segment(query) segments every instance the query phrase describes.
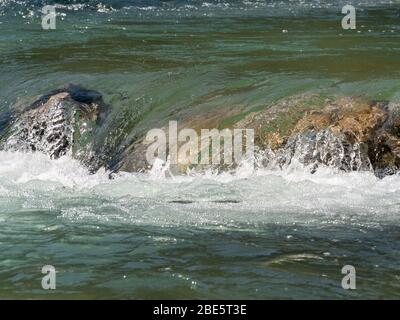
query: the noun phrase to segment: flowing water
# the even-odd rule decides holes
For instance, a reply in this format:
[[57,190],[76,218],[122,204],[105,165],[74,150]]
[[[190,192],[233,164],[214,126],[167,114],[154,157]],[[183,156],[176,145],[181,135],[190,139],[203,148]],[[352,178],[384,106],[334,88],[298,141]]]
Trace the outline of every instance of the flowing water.
[[[392,176],[380,180],[368,172],[341,173],[323,168],[314,174],[295,164],[283,171],[254,168],[245,163],[233,172],[219,173],[210,171],[179,176],[165,175],[167,168],[155,167],[148,173],[120,173],[111,175],[103,170],[92,175],[76,161],[67,157],[52,161],[44,155],[0,151],[0,298],[252,298],[400,298],[400,222],[399,211],[400,177]],[[192,115],[218,126],[234,122],[251,112],[267,108],[277,101],[310,92],[322,98],[350,95],[379,100],[400,101],[400,1],[158,1],[58,1],[57,30],[41,30],[41,1],[3,1],[0,6],[0,134],[16,105],[26,105],[39,95],[68,83],[78,83],[101,92],[112,109],[103,133],[122,145],[134,136],[161,125],[166,119],[175,120]],[[357,30],[346,31],[341,28],[341,7],[352,2],[358,10]],[[48,291],[41,289],[41,267],[52,264],[57,269],[57,290]],[[357,290],[344,290],[341,285],[343,265],[354,265],[357,273]],[[123,119],[122,133],[116,135]]]

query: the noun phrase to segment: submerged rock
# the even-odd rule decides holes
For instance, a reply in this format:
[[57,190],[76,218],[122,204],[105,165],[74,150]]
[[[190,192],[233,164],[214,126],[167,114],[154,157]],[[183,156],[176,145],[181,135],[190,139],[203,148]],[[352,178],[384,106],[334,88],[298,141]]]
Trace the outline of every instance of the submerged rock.
[[346,98],[329,104],[321,110],[306,113],[290,131],[290,134],[282,139],[280,145],[275,148],[273,161],[281,167],[289,166],[294,160],[310,168],[313,173],[321,165],[336,168],[343,171],[374,171],[376,176],[381,177],[396,173],[400,170],[400,104],[381,102],[368,103],[350,98]]
[[38,151],[46,154],[55,159],[68,154],[80,160],[94,171],[102,164],[96,156],[93,141],[95,132],[99,124],[105,116],[106,106],[103,102],[101,94],[95,91],[85,89],[76,85],[69,85],[64,88],[56,90],[40,98],[22,111],[21,115],[16,115],[4,131],[0,140],[0,149],[7,150],[30,151]]
[[[373,171],[378,178],[400,172],[400,103],[378,102],[370,103],[360,99],[344,98],[333,102],[311,98],[316,102],[313,107],[303,107],[300,100],[282,103],[258,113],[251,114],[236,124],[235,128],[254,128],[256,137],[255,142],[262,154],[262,165],[283,168],[297,162],[309,167],[313,173],[321,166],[333,167],[346,172],[355,171]],[[143,144],[143,137],[135,137],[132,143],[128,143],[123,139],[136,127],[124,124],[125,118],[115,118],[103,125],[108,107],[104,104],[101,94],[75,85],[70,85],[43,96],[21,112],[10,119],[10,114],[0,119],[2,126],[8,121],[7,127],[0,132],[0,150],[38,151],[46,154],[55,159],[65,155],[70,155],[89,167],[92,172],[102,167],[115,171],[121,170],[132,171],[148,167],[145,158],[147,145]]]

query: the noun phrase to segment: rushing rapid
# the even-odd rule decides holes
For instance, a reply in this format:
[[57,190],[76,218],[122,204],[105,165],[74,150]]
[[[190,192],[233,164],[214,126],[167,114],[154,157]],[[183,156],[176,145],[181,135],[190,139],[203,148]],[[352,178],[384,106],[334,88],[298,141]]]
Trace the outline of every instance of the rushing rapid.
[[[371,171],[345,172],[322,166],[315,172],[294,160],[286,168],[262,167],[246,161],[231,171],[209,170],[175,174],[167,164],[158,163],[148,172],[112,172],[102,167],[95,174],[67,154],[55,160],[39,152],[14,151],[0,151],[0,298],[161,298],[230,298],[243,299],[292,298],[398,298],[400,294],[400,200],[400,177],[396,174],[379,179]],[[188,120],[202,128],[221,128],[241,121],[253,113],[283,106],[288,108],[272,130],[283,130],[298,120],[302,106],[295,97],[313,97],[304,104],[316,104],[342,97],[362,97],[370,101],[399,102],[400,98],[399,78],[400,28],[397,1],[348,1],[358,8],[358,29],[347,32],[341,29],[341,1],[151,1],[49,1],[45,4],[58,3],[57,30],[41,30],[42,1],[7,1],[0,1],[0,136],[9,122],[40,96],[71,83],[100,92],[109,109],[106,119],[96,134],[97,141],[106,141],[119,156],[131,142],[151,129],[164,126],[166,120]],[[57,269],[57,290],[41,290],[42,268],[46,264]],[[357,269],[357,290],[343,290],[341,268],[351,264]]]
[[[218,174],[211,172],[173,177],[161,166],[146,174],[120,173],[110,178],[106,171],[92,175],[76,161],[67,157],[52,161],[40,154],[3,153],[0,168],[1,193],[0,197],[2,258],[0,276],[3,284],[0,293],[4,297],[29,297],[44,298],[46,293],[40,290],[40,267],[46,263],[59,267],[57,290],[51,297],[90,298],[204,298],[214,297],[235,298],[308,297],[312,298],[379,297],[394,298],[398,293],[398,235],[400,178],[395,176],[378,179],[371,173],[338,173],[328,169],[312,174],[300,168],[290,168],[286,171],[257,170],[245,164],[235,172]],[[341,268],[347,264],[356,264],[359,271],[358,290],[350,293],[340,288]]]
[[[313,174],[301,166],[293,164],[285,170],[256,169],[251,163],[245,162],[235,170],[230,172],[220,172],[209,170],[201,173],[189,172],[185,175],[173,176],[163,164],[156,164],[149,173],[125,173],[111,174],[103,170],[95,174],[91,174],[75,160],[65,156],[58,160],[51,160],[45,155],[8,152],[0,152],[2,161],[0,169],[3,211],[10,212],[26,209],[59,209],[62,217],[68,219],[112,219],[134,224],[153,224],[163,226],[233,227],[243,225],[254,226],[271,223],[286,224],[294,223],[308,225],[313,224],[376,225],[398,221],[399,204],[395,200],[400,190],[400,180],[398,176],[391,176],[381,180],[369,172],[342,173],[329,168],[322,169]],[[93,199],[93,204],[63,208],[58,203],[76,201],[75,197]],[[101,210],[97,205],[104,202],[106,207],[116,208],[111,214],[100,214]],[[40,201],[35,205],[34,197],[39,195]]]

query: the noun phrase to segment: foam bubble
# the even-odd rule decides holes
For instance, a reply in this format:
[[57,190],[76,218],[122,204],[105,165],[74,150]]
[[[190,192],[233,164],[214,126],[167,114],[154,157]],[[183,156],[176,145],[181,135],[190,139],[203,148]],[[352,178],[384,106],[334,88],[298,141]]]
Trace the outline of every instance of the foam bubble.
[[[183,223],[206,224],[210,223],[226,225],[232,222],[253,223],[263,223],[272,222],[287,223],[295,221],[309,223],[321,220],[339,223],[350,223],[355,216],[359,217],[352,222],[358,223],[360,217],[368,222],[398,219],[400,184],[400,176],[391,176],[381,180],[369,172],[361,172],[341,173],[328,168],[322,168],[313,174],[300,166],[283,170],[257,169],[248,162],[241,165],[236,171],[219,173],[210,169],[204,172],[190,172],[186,175],[174,176],[170,173],[166,175],[168,165],[159,163],[148,173],[120,173],[110,176],[110,172],[102,171],[92,175],[77,161],[66,156],[56,160],[51,160],[46,156],[38,153],[32,154],[17,152],[0,152],[0,169],[1,193],[3,198],[15,197],[21,201],[25,200],[25,206],[36,204],[39,209],[46,200],[54,207],[54,199],[60,199],[60,210],[69,216],[94,217],[105,219],[116,218],[135,223],[179,224]],[[70,204],[63,208],[73,197],[77,202],[72,203],[73,213]]]

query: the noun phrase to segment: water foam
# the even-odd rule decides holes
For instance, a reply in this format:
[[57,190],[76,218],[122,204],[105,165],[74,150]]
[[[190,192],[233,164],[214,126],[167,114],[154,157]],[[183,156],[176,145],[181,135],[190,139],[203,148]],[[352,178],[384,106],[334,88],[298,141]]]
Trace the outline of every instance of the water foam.
[[322,168],[313,174],[299,165],[290,167],[286,170],[258,169],[248,163],[242,165],[236,171],[220,173],[211,169],[204,172],[190,172],[186,175],[172,176],[165,164],[159,164],[157,168],[148,173],[121,173],[112,175],[104,170],[92,175],[78,162],[66,156],[56,160],[51,160],[47,157],[38,153],[2,152],[0,154],[0,206],[2,211],[36,210],[51,209],[61,213],[62,218],[75,220],[92,219],[106,223],[116,220],[130,223],[169,226],[180,225],[230,227],[240,224],[255,225],[267,223],[344,224],[366,225],[398,220],[400,185],[400,176],[391,176],[380,180],[369,172],[340,173],[329,168]]
[[7,151],[0,151],[0,179],[9,181],[15,184],[25,184],[33,181],[52,182],[64,187],[73,188],[78,190],[86,188],[90,188],[102,182],[108,181],[108,175],[103,169],[94,175],[90,175],[87,169],[81,165],[78,161],[67,156],[62,157],[56,160],[52,160],[46,155],[39,153],[31,153]]

